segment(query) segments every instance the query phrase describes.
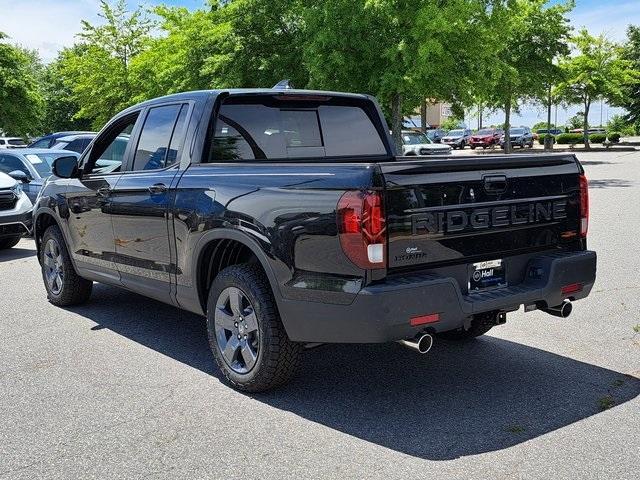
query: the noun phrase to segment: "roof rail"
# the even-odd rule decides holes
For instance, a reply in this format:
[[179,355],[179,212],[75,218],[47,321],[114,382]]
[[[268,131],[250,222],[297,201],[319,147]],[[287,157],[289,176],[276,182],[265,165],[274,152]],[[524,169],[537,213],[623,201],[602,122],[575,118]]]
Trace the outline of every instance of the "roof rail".
[[289,79],[280,80],[277,84],[272,87],[272,89],[284,90],[289,89],[293,89],[294,87],[290,80]]

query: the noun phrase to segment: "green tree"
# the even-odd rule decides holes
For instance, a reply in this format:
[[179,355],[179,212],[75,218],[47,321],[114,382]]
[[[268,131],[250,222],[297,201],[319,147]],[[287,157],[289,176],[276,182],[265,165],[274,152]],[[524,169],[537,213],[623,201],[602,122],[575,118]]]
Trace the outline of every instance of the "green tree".
[[588,118],[592,103],[602,97],[612,103],[619,103],[624,97],[624,87],[632,82],[639,74],[632,69],[632,63],[622,57],[620,48],[602,35],[595,37],[583,29],[572,40],[575,50],[575,54],[562,59],[560,65],[564,73],[564,79],[557,87],[557,94],[569,104],[580,104],[583,109],[583,132],[585,147],[589,149]]
[[575,129],[584,128],[588,129],[589,125],[587,120],[583,112],[577,112],[577,114],[571,117],[567,121],[567,125],[570,129],[575,130]]
[[[640,78],[637,78],[624,87],[623,96],[619,104],[627,110],[626,121],[634,125],[636,130],[640,132]],[[628,26],[627,35],[627,41],[623,47],[622,56],[625,60],[631,62],[632,68],[636,71],[640,71],[640,26],[632,26]]]
[[140,7],[132,12],[128,11],[125,0],[119,0],[113,5],[102,0],[100,16],[104,22],[99,25],[93,25],[86,21],[82,21],[82,32],[78,35],[81,40],[81,48],[67,50],[60,58],[60,65],[62,76],[73,91],[73,98],[80,107],[76,118],[90,118],[94,128],[99,128],[115,114],[131,104],[137,93],[134,89],[134,83],[131,78],[131,64],[133,59],[144,50],[150,38],[149,34],[152,24],[144,15]]
[[44,103],[42,126],[42,132],[49,133],[56,131],[73,130],[90,130],[92,121],[79,115],[80,107],[74,97],[71,81],[65,75],[62,59],[69,54],[81,54],[82,46],[77,46],[59,53],[58,57],[45,67],[42,77],[42,92]]
[[6,35],[0,32],[0,130],[6,134],[22,136],[39,133],[40,125],[40,114],[42,103],[42,99],[39,89],[38,79],[40,67],[39,60],[32,52],[14,46],[8,43]]
[[479,49],[469,56],[464,47],[488,39],[484,19],[489,15],[491,2],[480,0],[452,0],[445,2],[434,0],[318,0],[307,2],[304,17],[306,43],[304,57],[309,70],[310,87],[361,92],[374,95],[379,99],[391,124],[396,149],[400,151],[401,142],[400,135],[403,115],[410,113],[427,98],[450,102],[457,113],[462,110],[460,105],[472,102],[471,85],[482,80],[484,65],[489,65],[487,49]]
[[[547,129],[548,125],[547,121],[540,121],[538,122],[537,122],[533,125],[532,130],[534,132],[541,129]],[[551,123],[551,127],[552,129],[556,127],[557,126],[553,123]]]
[[140,101],[150,98],[182,91],[233,86],[232,79],[223,77],[217,74],[215,66],[226,61],[232,54],[235,47],[231,34],[231,25],[225,17],[224,7],[219,6],[216,2],[210,2],[207,8],[190,11],[186,8],[161,6],[155,8],[154,13],[160,18],[159,27],[163,34],[147,41],[145,49],[132,60],[132,75],[137,93],[134,101]]
[[613,115],[609,120],[607,126],[607,132],[618,132],[625,136],[631,136],[635,134],[636,130],[635,126],[630,122],[626,116],[620,115]]
[[490,105],[505,111],[505,152],[511,152],[510,134],[511,118],[512,111],[517,110],[521,100],[544,98],[550,84],[556,82],[561,72],[553,60],[568,52],[567,42],[569,38],[570,28],[566,15],[573,7],[573,2],[550,5],[550,0],[507,0],[495,3],[491,20],[492,30],[500,42],[491,71],[492,88],[488,96]]
[[452,130],[454,129],[461,128],[462,123],[463,125],[462,119],[458,117],[453,116],[445,119],[442,123],[441,128],[446,131]]

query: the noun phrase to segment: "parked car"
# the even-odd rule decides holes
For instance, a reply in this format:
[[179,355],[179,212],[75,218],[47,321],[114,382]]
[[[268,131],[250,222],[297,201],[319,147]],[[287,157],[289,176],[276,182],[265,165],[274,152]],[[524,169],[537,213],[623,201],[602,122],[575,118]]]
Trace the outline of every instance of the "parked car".
[[553,128],[549,130],[545,129],[539,129],[535,131],[538,136],[542,135],[546,135],[548,133],[555,136],[560,134],[564,132],[563,130],[557,128]]
[[75,135],[88,134],[95,135],[95,132],[81,131],[64,131],[50,134],[40,137],[35,140],[28,145],[29,148],[42,148],[47,149],[51,148],[55,145],[57,141],[63,137],[67,137]]
[[[573,301],[588,296],[596,278],[596,253],[587,250],[588,188],[583,169],[575,156],[498,156],[454,159],[396,157],[389,130],[379,105],[371,96],[298,90],[234,89],[175,94],[132,106],[112,119],[78,160],[73,156],[58,158],[35,206],[35,241],[47,297],[53,305],[65,306],[83,303],[90,297],[94,280],[125,288],[206,317],[208,338],[215,360],[229,384],[243,391],[262,391],[287,382],[296,371],[306,346],[321,343],[377,343],[395,341],[426,354],[436,333],[452,341],[472,339],[505,322],[507,314],[524,305],[526,311],[538,309],[563,318],[570,314]],[[119,162],[122,168],[105,172],[96,164],[122,133],[129,145],[110,161]]]
[[32,215],[33,205],[29,198],[23,191],[21,182],[4,173],[0,172],[0,249],[7,249],[15,246],[23,235],[30,234],[32,229]]
[[425,134],[418,132],[407,130],[402,131],[403,155],[408,156],[448,155],[451,155],[451,147],[447,145],[433,143]]
[[87,134],[80,134],[70,135],[58,138],[54,144],[50,148],[57,150],[66,150],[75,152],[81,154],[96,136],[96,133],[91,133]]
[[22,188],[32,202],[34,202],[43,184],[45,179],[51,175],[51,167],[55,159],[65,156],[74,155],[78,156],[77,154],[63,150],[40,149],[24,148],[25,149],[8,150],[0,152],[0,171],[11,176],[22,183]]
[[[529,127],[513,127],[509,130],[510,134],[510,142],[512,146],[518,146],[521,148],[527,147],[532,148],[534,143],[533,135]],[[504,133],[500,140],[500,145],[503,150],[505,146],[505,138]]]
[[430,129],[426,131],[427,138],[428,137],[432,142],[437,143],[441,143],[442,138],[446,135],[446,131],[442,129]]
[[442,142],[450,146],[454,149],[463,149],[469,144],[471,137],[471,129],[455,129],[447,132],[447,134],[442,138]]
[[478,147],[485,149],[492,146],[499,144],[503,131],[500,129],[490,128],[482,129],[478,131],[472,135],[469,143],[472,150]]
[[0,149],[25,148],[26,144],[22,138],[16,137],[0,137]]

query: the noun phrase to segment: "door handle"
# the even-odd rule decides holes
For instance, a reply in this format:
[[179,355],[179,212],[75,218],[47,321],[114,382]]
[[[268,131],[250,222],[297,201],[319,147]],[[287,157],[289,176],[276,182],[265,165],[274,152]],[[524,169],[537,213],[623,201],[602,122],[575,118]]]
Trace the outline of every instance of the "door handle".
[[167,189],[166,185],[162,183],[158,183],[148,187],[149,192],[152,194],[157,194],[166,193]]
[[97,191],[97,195],[101,197],[108,197],[111,191],[111,189],[110,188],[105,186],[106,187],[100,187]]

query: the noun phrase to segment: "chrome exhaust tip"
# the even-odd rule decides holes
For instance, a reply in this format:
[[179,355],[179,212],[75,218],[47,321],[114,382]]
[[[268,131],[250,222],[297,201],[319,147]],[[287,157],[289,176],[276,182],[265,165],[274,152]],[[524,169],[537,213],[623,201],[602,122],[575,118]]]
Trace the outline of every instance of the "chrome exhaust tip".
[[429,352],[433,345],[433,339],[432,335],[428,334],[423,334],[410,340],[399,340],[396,342],[421,354],[425,354]]
[[547,313],[561,318],[565,318],[569,317],[572,311],[572,303],[568,300],[564,300],[562,304],[554,307],[549,307],[543,310]]

